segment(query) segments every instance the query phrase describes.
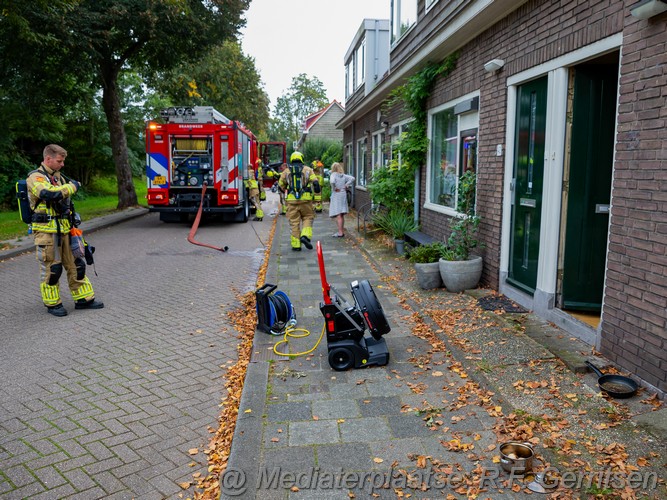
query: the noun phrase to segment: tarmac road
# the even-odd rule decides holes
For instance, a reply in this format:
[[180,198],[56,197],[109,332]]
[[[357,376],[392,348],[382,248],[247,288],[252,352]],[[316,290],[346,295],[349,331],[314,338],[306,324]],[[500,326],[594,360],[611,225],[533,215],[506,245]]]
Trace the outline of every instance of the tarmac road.
[[[63,301],[70,314],[62,319],[48,315],[39,297],[38,268],[33,251],[14,256],[5,252],[0,257],[0,322],[0,496],[8,499],[33,498],[177,498],[177,494],[192,495],[181,488],[179,482],[189,482],[197,470],[206,476],[207,456],[202,452],[210,437],[208,427],[216,428],[224,388],[223,367],[236,361],[237,332],[227,321],[227,312],[236,306],[238,295],[254,289],[272,224],[271,216],[262,222],[202,224],[195,238],[199,241],[230,248],[226,254],[188,243],[189,224],[162,224],[157,215],[140,213],[140,217],[87,234],[95,248],[96,269],[87,269],[97,297],[106,304],[103,310],[75,310],[63,277],[61,281]],[[273,210],[270,201],[265,208],[267,215]],[[188,453],[193,447],[201,450],[195,455]]]

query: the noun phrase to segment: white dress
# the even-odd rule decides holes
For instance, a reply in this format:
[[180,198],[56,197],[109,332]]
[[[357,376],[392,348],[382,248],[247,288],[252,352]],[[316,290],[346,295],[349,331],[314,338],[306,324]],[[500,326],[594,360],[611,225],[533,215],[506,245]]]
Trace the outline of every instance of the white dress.
[[347,195],[347,189],[353,186],[355,178],[353,176],[336,172],[332,172],[329,179],[331,186],[331,194],[329,208],[329,216],[334,217],[340,214],[345,214],[348,212]]

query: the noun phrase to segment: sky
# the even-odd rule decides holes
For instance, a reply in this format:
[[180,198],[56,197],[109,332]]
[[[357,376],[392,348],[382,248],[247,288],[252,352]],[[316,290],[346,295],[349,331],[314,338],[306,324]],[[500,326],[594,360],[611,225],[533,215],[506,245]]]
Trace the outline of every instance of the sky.
[[272,113],[277,100],[291,85],[293,77],[305,72],[310,78],[316,77],[323,83],[329,102],[335,99],[344,105],[344,57],[364,18],[390,19],[390,0],[252,0],[246,15],[247,23],[241,34],[242,47],[245,54],[255,59],[255,64],[270,100]]

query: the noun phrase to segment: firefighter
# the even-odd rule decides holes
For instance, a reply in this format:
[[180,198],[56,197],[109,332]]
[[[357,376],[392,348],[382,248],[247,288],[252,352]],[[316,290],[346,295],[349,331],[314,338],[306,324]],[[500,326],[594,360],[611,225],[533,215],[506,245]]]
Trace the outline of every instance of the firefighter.
[[314,248],[311,242],[312,236],[312,227],[314,218],[313,203],[313,195],[321,192],[321,187],[316,176],[311,168],[303,164],[303,154],[295,150],[290,157],[290,164],[281,174],[279,181],[279,187],[285,191],[287,210],[287,215],[291,228],[291,246],[293,251],[301,251],[302,244],[309,249]]
[[256,173],[257,173],[256,177],[258,181],[259,197],[260,202],[262,201],[266,201],[266,193],[264,189],[263,182],[264,174],[265,174],[262,161],[259,157],[256,161],[257,166]]
[[256,210],[254,221],[262,221],[264,214],[261,207],[260,196],[260,188],[262,181],[261,172],[261,168],[258,163],[256,170],[251,164],[248,165],[249,173],[248,180],[245,181],[245,185],[249,192],[249,201],[252,203]]
[[[284,216],[287,214],[286,193],[280,186],[277,179],[276,184],[279,195],[279,200],[280,208],[279,213]],[[282,163],[279,168],[278,180],[279,179],[282,172],[289,168],[287,163]]]
[[41,281],[40,285],[42,300],[49,313],[57,317],[62,317],[68,314],[61,301],[59,285],[59,280],[64,269],[67,275],[68,285],[75,303],[75,309],[100,309],[104,307],[103,303],[95,299],[94,290],[85,272],[85,261],[81,258],[74,258],[70,243],[70,231],[76,221],[71,198],[81,185],[75,180],[67,181],[60,171],[64,164],[67,153],[66,149],[54,144],[45,147],[43,154],[43,161],[38,169],[30,173],[27,179],[28,194],[31,208],[34,212],[32,226],[36,248],[36,256],[40,266]]
[[[323,180],[324,169],[324,165],[319,159],[315,159],[312,163],[312,167],[314,172],[318,179],[320,186],[323,186],[324,178]],[[320,193],[314,194],[314,209],[316,213],[321,213],[323,209],[322,200],[322,194],[320,190]]]

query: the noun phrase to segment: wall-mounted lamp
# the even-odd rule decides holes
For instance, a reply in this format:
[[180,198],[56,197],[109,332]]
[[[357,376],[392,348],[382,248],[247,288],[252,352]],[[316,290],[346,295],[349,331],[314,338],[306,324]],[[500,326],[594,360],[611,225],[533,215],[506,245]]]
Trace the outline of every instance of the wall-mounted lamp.
[[387,128],[388,128],[390,124],[389,123],[388,121],[384,121],[382,122],[381,123],[382,127],[386,129]]
[[630,7],[632,16],[639,19],[645,20],[667,11],[667,3],[663,0],[641,0]]
[[505,64],[504,60],[500,59],[494,59],[484,64],[484,67],[485,71],[490,72],[494,72],[502,68]]
[[364,130],[364,135],[368,136],[369,135],[371,134],[370,130]]

